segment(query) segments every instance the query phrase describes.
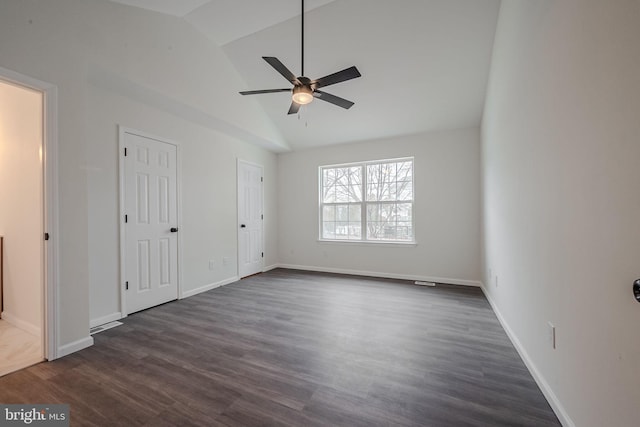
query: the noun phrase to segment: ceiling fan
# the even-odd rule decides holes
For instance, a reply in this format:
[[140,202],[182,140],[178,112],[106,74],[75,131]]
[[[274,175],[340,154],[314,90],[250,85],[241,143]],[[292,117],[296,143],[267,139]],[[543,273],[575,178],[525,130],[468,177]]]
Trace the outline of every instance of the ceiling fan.
[[349,109],[355,103],[320,90],[318,89],[328,86],[356,78],[361,77],[360,73],[355,66],[353,66],[318,79],[312,80],[304,76],[304,0],[301,0],[302,5],[301,20],[301,72],[302,76],[297,77],[280,61],[275,57],[261,57],[268,63],[288,81],[293,84],[293,88],[285,89],[272,89],[248,91],[241,91],[240,94],[245,95],[250,95],[283,92],[292,92],[292,102],[287,114],[294,114],[298,112],[301,106],[309,103],[315,98],[328,102],[346,109]]

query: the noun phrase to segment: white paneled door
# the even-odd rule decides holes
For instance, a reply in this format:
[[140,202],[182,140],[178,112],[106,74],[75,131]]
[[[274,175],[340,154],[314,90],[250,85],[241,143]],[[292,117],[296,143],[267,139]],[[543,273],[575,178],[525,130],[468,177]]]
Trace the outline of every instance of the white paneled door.
[[125,170],[125,245],[125,289],[126,313],[131,313],[177,299],[178,295],[177,188],[177,146],[131,133],[125,132],[125,142],[126,152],[124,160]]
[[263,266],[263,170],[261,166],[238,160],[238,251],[239,277],[243,277],[262,272]]

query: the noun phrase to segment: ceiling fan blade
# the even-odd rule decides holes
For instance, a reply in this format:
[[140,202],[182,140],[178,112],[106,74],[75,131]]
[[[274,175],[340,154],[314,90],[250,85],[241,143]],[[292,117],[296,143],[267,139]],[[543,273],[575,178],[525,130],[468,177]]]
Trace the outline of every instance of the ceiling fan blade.
[[261,94],[270,93],[285,92],[289,92],[292,90],[290,89],[266,89],[268,90],[263,90],[243,91],[239,92],[240,94],[245,95],[250,95]]
[[361,77],[361,74],[355,66],[351,67],[326,76],[315,80],[311,82],[311,85],[316,88],[320,88],[356,78]]
[[269,64],[284,77],[290,82],[295,85],[300,84],[296,76],[283,64],[275,57],[261,57]]
[[338,97],[334,95],[324,92],[316,90],[314,93],[314,97],[341,107],[347,109],[348,109],[354,105],[354,103],[343,98]]
[[301,105],[296,103],[292,101],[290,108],[288,112],[289,115],[298,113],[299,109],[300,109]]

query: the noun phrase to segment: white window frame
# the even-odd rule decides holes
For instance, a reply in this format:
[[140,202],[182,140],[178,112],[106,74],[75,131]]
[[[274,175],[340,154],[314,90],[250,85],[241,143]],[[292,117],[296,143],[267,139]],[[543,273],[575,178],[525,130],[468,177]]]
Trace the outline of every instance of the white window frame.
[[[404,157],[400,158],[395,158],[336,164],[324,165],[318,166],[318,213],[318,242],[334,243],[388,245],[416,245],[415,210],[415,161],[414,157]],[[411,161],[412,165],[411,183],[412,187],[411,216],[412,240],[373,240],[367,238],[367,203],[376,203],[380,204],[391,203],[398,203],[398,201],[389,201],[367,202],[366,198],[367,184],[367,165],[404,162]],[[346,168],[349,167],[362,167],[362,194],[361,201],[357,202],[343,202],[325,203],[323,200],[323,170],[334,168]],[[332,239],[323,237],[323,207],[326,205],[359,205],[361,210],[360,214],[361,234],[360,239]]]

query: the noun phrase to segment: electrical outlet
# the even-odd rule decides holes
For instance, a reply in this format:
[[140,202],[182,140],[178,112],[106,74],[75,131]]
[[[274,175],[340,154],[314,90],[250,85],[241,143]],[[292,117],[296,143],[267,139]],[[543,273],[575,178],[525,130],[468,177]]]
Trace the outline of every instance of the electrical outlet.
[[215,260],[211,259],[213,260],[209,260],[209,270],[214,270],[215,268]]
[[227,257],[223,257],[223,264],[224,266],[228,266],[229,262],[229,258]]
[[548,324],[548,341],[552,349],[556,350],[556,332],[555,325],[549,321]]

